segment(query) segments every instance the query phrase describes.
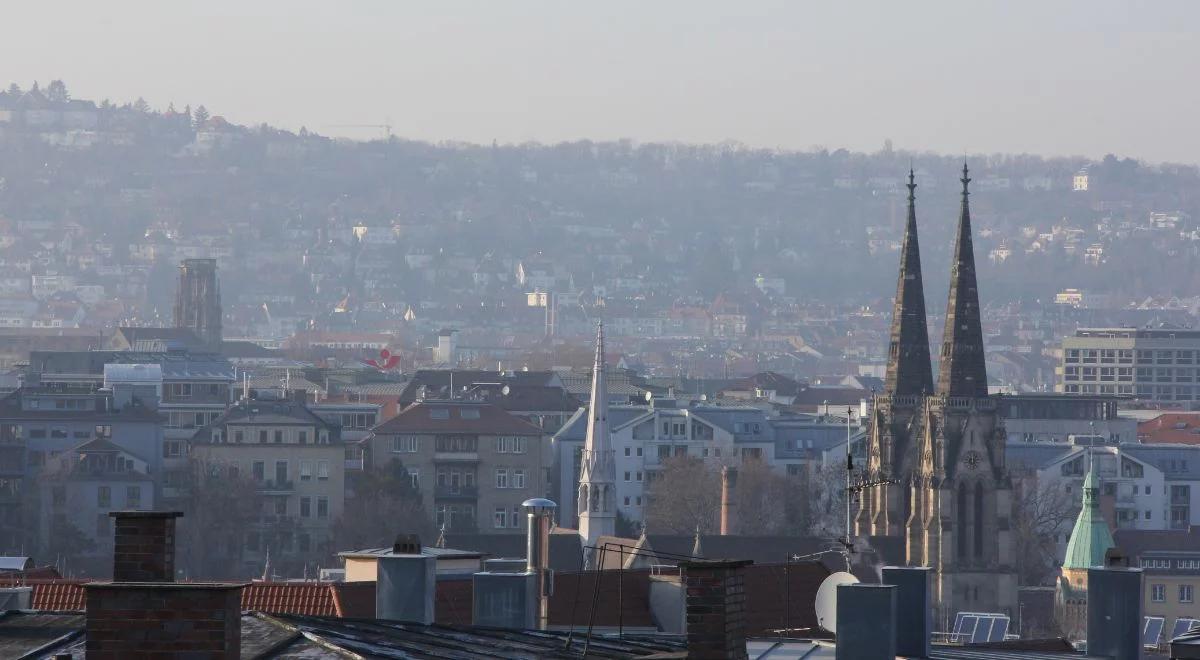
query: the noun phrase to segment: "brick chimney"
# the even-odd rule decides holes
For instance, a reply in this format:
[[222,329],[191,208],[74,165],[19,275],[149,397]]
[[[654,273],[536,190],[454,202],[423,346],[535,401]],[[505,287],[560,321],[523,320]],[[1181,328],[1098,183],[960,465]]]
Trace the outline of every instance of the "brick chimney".
[[721,492],[720,535],[725,536],[734,534],[737,521],[736,486],[737,482],[737,468],[726,466],[721,469]]
[[240,658],[241,592],[244,584],[174,583],[175,519],[183,515],[178,512],[126,511],[109,513],[116,520],[114,546],[114,581],[86,583],[86,651],[88,660],[185,660],[235,660]]
[[745,625],[743,568],[753,563],[749,560],[693,560],[680,563],[685,591],[687,655],[688,659],[705,660],[729,659],[742,660],[747,659]]

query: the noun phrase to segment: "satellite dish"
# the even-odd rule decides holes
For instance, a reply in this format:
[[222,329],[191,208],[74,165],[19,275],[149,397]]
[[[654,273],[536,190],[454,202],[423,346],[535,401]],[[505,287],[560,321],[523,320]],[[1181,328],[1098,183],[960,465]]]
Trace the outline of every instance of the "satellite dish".
[[836,633],[837,592],[839,585],[859,583],[859,579],[850,573],[842,571],[831,574],[822,582],[817,591],[815,602],[815,610],[818,626],[830,632]]
[[653,393],[651,391],[647,390],[644,395],[644,398],[648,403],[652,401],[653,397]]
[[508,396],[510,393],[510,388],[507,384],[502,387],[501,392],[503,396]]

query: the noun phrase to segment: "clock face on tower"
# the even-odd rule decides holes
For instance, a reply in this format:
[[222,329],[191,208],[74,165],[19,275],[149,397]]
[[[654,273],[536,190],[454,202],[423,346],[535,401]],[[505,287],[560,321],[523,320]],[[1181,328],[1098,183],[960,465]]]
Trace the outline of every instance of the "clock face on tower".
[[978,469],[982,459],[981,455],[975,451],[969,451],[964,454],[963,460],[966,467],[971,470],[975,470]]

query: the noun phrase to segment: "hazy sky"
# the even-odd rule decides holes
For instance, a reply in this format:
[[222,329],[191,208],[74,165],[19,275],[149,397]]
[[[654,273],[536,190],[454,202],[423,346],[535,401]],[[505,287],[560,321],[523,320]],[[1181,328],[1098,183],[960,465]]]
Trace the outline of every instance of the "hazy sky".
[[1,10],[5,26],[0,44],[0,76],[23,85],[60,77],[78,98],[130,100],[142,95],[154,106],[201,104],[237,123],[260,122],[365,138],[378,134],[374,129],[334,129],[333,125],[393,123],[397,135],[421,139],[513,142],[621,138],[712,142],[731,139],[760,147],[877,149],[890,137],[897,148],[959,153],[1004,152],[1099,156],[1109,152],[1152,160],[1200,162],[1200,84],[1200,3],[1186,0],[1045,2],[919,1],[829,2],[497,0],[467,2],[207,0],[203,2],[92,1],[10,3]]

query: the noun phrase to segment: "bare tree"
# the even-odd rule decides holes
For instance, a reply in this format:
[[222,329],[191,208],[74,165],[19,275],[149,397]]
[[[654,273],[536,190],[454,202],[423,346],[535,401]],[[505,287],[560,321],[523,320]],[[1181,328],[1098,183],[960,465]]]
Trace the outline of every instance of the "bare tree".
[[801,477],[801,486],[798,490],[807,503],[807,512],[808,534],[815,536],[834,538],[842,537],[846,534],[845,525],[845,467],[839,462],[834,462],[827,465],[819,466],[805,472]]
[[760,460],[747,460],[740,466],[735,494],[738,511],[734,531],[742,535],[758,535],[793,534],[802,531],[804,513],[799,505],[801,501],[794,496],[795,482]]
[[711,533],[717,530],[718,513],[720,504],[720,477],[716,470],[697,458],[680,456],[666,459],[664,467],[649,487],[646,514],[646,525],[656,533],[679,534],[692,534],[697,528],[703,533]]
[[184,516],[179,522],[177,553],[178,562],[189,578],[224,578],[237,577],[244,553],[246,532],[259,522],[264,503],[263,498],[252,479],[235,471],[223,462],[193,457],[189,462],[187,494],[182,507]]
[[1014,489],[1013,529],[1019,585],[1054,585],[1057,565],[1057,539],[1070,528],[1077,509],[1075,502],[1061,486],[1053,482],[1041,483],[1031,479],[1017,483]]
[[387,465],[365,472],[354,484],[352,497],[347,500],[343,515],[333,524],[334,545],[340,550],[388,546],[392,544],[399,533],[419,534],[424,541],[436,537],[436,531],[422,505],[419,492],[413,486],[407,471],[399,460],[393,459]]

